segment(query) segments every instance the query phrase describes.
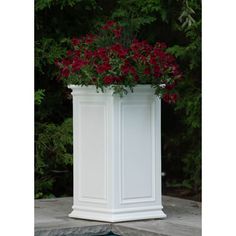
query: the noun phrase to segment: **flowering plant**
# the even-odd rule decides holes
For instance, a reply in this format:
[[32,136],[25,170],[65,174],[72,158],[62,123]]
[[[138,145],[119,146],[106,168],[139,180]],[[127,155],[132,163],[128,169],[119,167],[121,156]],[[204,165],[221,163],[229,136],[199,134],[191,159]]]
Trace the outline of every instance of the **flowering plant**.
[[128,45],[122,36],[123,30],[119,24],[113,21],[107,21],[99,30],[97,34],[88,34],[80,38],[74,38],[71,40],[72,50],[68,50],[66,57],[60,60],[56,60],[56,64],[60,69],[60,74],[59,78],[64,80],[67,84],[86,85],[95,85],[98,90],[104,91],[104,87],[112,87],[114,91],[122,96],[128,92],[127,87],[133,92],[133,87],[137,84],[149,84],[155,88],[155,94],[163,98],[163,100],[169,103],[173,103],[177,100],[176,85],[181,78],[181,73],[174,57],[166,51],[166,44],[157,42],[153,46],[144,41],[139,41],[135,39]]

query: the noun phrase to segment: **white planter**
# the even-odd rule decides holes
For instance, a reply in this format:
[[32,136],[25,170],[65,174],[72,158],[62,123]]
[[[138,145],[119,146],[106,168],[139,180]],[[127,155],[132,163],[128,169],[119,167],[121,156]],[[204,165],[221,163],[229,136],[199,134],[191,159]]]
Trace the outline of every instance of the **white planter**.
[[161,100],[154,95],[154,90],[148,85],[139,85],[134,88],[134,93],[130,93],[122,98],[118,95],[113,95],[112,89],[106,89],[105,93],[97,93],[94,86],[83,87],[79,86],[71,85],[73,101],[74,177],[74,193],[73,210],[69,217],[104,221],[115,222],[154,218],[163,218],[167,216],[162,212],[161,191]]

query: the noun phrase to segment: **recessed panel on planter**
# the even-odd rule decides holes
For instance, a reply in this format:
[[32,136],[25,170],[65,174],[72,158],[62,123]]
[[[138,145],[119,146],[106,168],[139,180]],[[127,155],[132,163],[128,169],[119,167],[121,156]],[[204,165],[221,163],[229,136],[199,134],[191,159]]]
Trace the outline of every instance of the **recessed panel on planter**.
[[121,198],[122,196],[121,203],[128,203],[148,201],[152,200],[154,187],[153,187],[154,177],[152,171],[151,172],[154,159],[153,160],[152,149],[152,107],[150,101],[146,103],[138,104],[134,102],[130,102],[126,101],[126,102],[121,103],[121,186],[122,184],[121,191],[122,191]]
[[[79,144],[79,159],[80,157],[79,163],[81,166],[79,179],[87,181],[79,181],[80,195],[80,201],[85,201],[87,200],[97,202],[102,202],[106,201],[107,188],[106,183],[106,176],[107,170],[106,166],[107,162],[106,135],[107,130],[106,103],[96,103],[97,104],[92,103],[81,103],[79,111],[80,115]],[[89,169],[91,171],[86,171]]]

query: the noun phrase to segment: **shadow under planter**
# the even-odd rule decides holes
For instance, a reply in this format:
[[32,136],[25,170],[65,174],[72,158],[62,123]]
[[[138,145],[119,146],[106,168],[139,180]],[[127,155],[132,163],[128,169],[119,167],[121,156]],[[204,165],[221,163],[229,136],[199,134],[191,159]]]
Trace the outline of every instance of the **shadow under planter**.
[[166,217],[162,210],[161,190],[161,102],[159,98],[154,95],[154,89],[149,85],[139,85],[134,88],[134,92],[122,97],[113,94],[113,88],[108,88],[102,93],[97,93],[95,86],[81,87],[82,86],[71,85],[73,100],[73,148],[74,162],[73,211],[69,216],[75,218],[114,222]]

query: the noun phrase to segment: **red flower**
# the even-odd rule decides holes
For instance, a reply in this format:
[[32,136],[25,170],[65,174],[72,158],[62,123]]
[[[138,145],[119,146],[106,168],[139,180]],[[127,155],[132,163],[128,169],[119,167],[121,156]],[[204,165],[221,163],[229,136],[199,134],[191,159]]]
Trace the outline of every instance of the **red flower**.
[[68,67],[65,67],[62,69],[62,73],[61,73],[63,77],[67,78],[69,75],[69,71]]
[[103,30],[108,30],[109,28],[109,26],[107,25],[105,25],[100,28]]
[[85,38],[85,42],[86,44],[90,44],[94,42],[95,38],[96,38],[95,35],[89,34],[87,34]]
[[176,103],[177,99],[177,94],[173,93],[175,94],[171,94],[170,97],[170,99],[172,103]]
[[134,53],[138,53],[143,54],[143,53],[147,55],[148,54],[150,54],[151,49],[152,51],[152,46],[147,43],[148,42],[144,40],[140,42],[139,41],[135,39],[131,45],[131,47],[130,45],[131,49]]
[[113,32],[115,36],[115,38],[119,39],[121,36],[122,29],[123,28],[119,27],[118,28],[113,30]]
[[125,58],[125,57],[128,53],[128,51],[124,49],[122,49],[122,50],[118,52],[119,57],[121,58]]
[[66,66],[70,65],[71,63],[72,62],[68,59],[63,59],[62,62],[63,65]]
[[142,63],[146,64],[147,62],[147,57],[143,55],[142,56],[141,54],[140,59],[142,62]]
[[150,75],[151,73],[151,72],[150,68],[145,68],[144,73],[146,75]]
[[73,61],[72,66],[72,70],[73,72],[80,71],[82,67],[86,65],[87,63],[88,65],[88,62],[81,59],[77,59],[77,58]]
[[90,50],[85,50],[84,52],[84,56],[86,59],[90,59],[93,55],[93,52]]
[[112,45],[111,48],[112,51],[117,52],[121,49],[121,45],[117,43],[117,44]]
[[137,74],[135,76],[134,74],[134,79],[137,83],[139,79],[139,78]]
[[111,20],[108,20],[106,23],[106,25],[110,26],[110,27],[114,25],[115,23],[116,25],[116,22]]
[[128,50],[124,48],[123,47],[123,46],[117,43],[117,44],[112,45],[111,48],[112,51],[117,53],[120,58],[124,58],[128,53]]
[[175,103],[177,100],[177,94],[173,93],[175,94],[163,94],[163,96],[162,97],[165,102],[170,103]]
[[116,22],[111,20],[110,20],[105,23],[107,24],[105,24],[100,28],[103,30],[109,30],[112,26],[116,24]]
[[181,73],[179,68],[178,65],[173,65],[172,68],[172,72],[175,77],[181,77]]
[[154,48],[153,52],[153,56],[158,57],[160,50],[156,48]]
[[166,53],[166,61],[170,64],[171,63],[175,63],[175,59],[174,56]]
[[165,43],[157,42],[156,41],[155,48],[166,49],[167,47],[167,45]]
[[73,46],[76,46],[80,44],[80,40],[77,38],[72,38],[71,42]]
[[128,75],[126,74],[130,73],[134,76],[138,75],[137,74],[136,69],[135,71],[135,67],[131,66],[127,60],[124,65],[123,63],[122,67],[121,65],[121,70],[124,75]]
[[163,96],[162,97],[165,102],[169,103],[170,98],[169,94],[163,94]]
[[97,65],[96,71],[98,72],[96,73],[102,73],[111,69],[111,65],[107,63],[103,63],[105,64]]
[[159,43],[159,47],[162,49],[166,49],[167,47],[168,46],[164,43]]
[[136,40],[134,40],[130,47],[132,51],[136,52],[139,48],[139,42]]
[[130,73],[135,76],[136,74],[137,76],[137,73],[135,67],[131,66],[129,68]]
[[136,53],[134,53],[134,55],[132,57],[133,60],[135,61],[139,60],[140,56],[140,54]]
[[114,77],[114,81],[117,83],[123,82],[121,81],[125,79],[124,78],[119,76],[115,76],[117,77]]
[[94,56],[103,61],[103,63],[108,64],[109,64],[109,59],[107,49],[103,48],[99,48],[94,52]]
[[114,80],[114,77],[110,75],[109,76],[105,76],[103,80],[106,85],[112,84]]
[[124,75],[125,73],[125,75],[129,73],[129,65],[125,64],[121,66],[121,70]]
[[145,56],[140,53],[138,52],[140,51],[135,51],[132,57],[133,60],[136,61],[140,61],[142,63],[147,64],[147,56]]
[[95,52],[95,53],[97,56],[102,58],[102,57],[106,56],[106,49],[104,48],[98,48]]
[[54,62],[55,65],[59,67],[60,67],[61,64],[58,59],[55,59]]
[[81,53],[80,50],[75,50],[75,55],[79,57],[80,57]]
[[66,52],[67,56],[72,56],[73,55],[73,51],[71,50],[69,50]]
[[161,73],[160,68],[158,65],[155,65],[154,68],[154,76],[156,77],[160,77]]
[[155,56],[151,56],[149,62],[151,63],[149,64],[156,65],[157,64],[156,59],[156,57]]
[[173,84],[167,84],[165,88],[168,90],[172,90],[175,86],[174,82]]

